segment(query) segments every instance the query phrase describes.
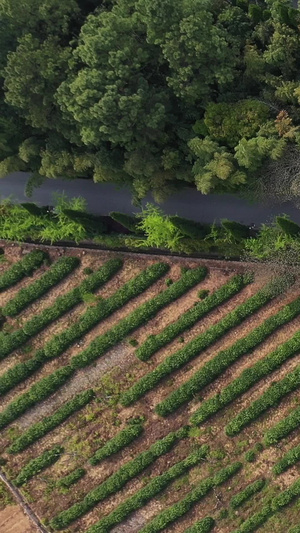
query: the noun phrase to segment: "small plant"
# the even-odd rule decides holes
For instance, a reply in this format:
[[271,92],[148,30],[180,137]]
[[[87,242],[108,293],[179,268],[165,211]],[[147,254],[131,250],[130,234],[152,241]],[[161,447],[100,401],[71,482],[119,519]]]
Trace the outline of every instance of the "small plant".
[[168,287],[174,283],[172,279],[169,278],[165,280],[167,281],[165,282]]
[[199,289],[198,295],[199,299],[203,300],[208,296],[210,291],[206,289],[201,289],[200,291]]
[[87,305],[93,304],[97,302],[97,298],[94,294],[90,293],[86,293],[82,294],[82,300],[85,302],[83,303],[89,304]]
[[254,450],[249,450],[249,451],[245,453],[245,460],[250,463],[253,463],[256,459],[256,454]]
[[129,339],[128,343],[132,346],[135,347],[138,345],[138,341],[137,340],[133,338],[134,339]]
[[86,275],[89,275],[93,273],[93,271],[90,267],[86,267],[83,269],[83,273]]

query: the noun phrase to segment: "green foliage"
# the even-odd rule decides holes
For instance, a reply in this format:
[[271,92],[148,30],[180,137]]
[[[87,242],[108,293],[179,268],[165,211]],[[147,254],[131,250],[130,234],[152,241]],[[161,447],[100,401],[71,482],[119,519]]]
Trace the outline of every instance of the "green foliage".
[[281,400],[283,398],[292,391],[297,390],[300,386],[300,365],[293,372],[289,373],[281,380],[273,384],[256,400],[248,407],[239,412],[228,424],[225,429],[226,434],[231,437],[239,433],[245,427],[255,420],[269,409],[272,407],[277,406]]
[[[82,301],[86,293],[93,292],[105,283],[119,270],[122,265],[122,261],[117,259],[113,259],[106,262],[99,270],[92,274],[77,287],[65,294],[58,297],[53,305],[42,310],[39,314],[34,316],[26,322],[22,327],[9,334],[0,333],[0,358],[3,358],[17,348],[23,345],[31,337],[35,335],[42,330],[48,325],[62,316]],[[0,393],[3,393],[2,385],[6,379],[3,374],[0,378]]]
[[206,299],[209,294],[209,290],[205,289],[201,289],[198,293],[198,297],[202,300]]
[[111,218],[133,233],[137,233],[138,229],[137,227],[138,223],[138,219],[134,216],[122,213],[116,212],[110,212],[109,214]]
[[242,465],[241,463],[233,463],[233,464],[221,470],[211,477],[205,479],[199,483],[197,487],[190,492],[186,497],[168,508],[165,509],[140,530],[140,533],[155,533],[160,531],[186,514],[191,509],[215,487],[222,484],[237,473],[241,469]]
[[245,453],[245,460],[250,463],[251,463],[255,462],[256,458],[256,454],[254,450],[249,450],[249,451]]
[[209,226],[184,218],[177,216],[170,216],[169,219],[176,228],[183,234],[188,237],[195,238],[205,238],[208,234],[210,230]]
[[[297,332],[295,335],[261,360],[255,364],[243,371],[241,375],[233,381],[218,394],[203,402],[199,409],[192,415],[191,420],[192,424],[199,424],[211,417],[221,409],[233,401],[249,389],[256,383],[282,365],[286,361],[297,353],[300,348],[300,336]],[[276,315],[268,319],[262,326],[268,328],[273,324],[275,330],[283,323],[286,322],[286,319],[282,320],[285,315],[292,318],[298,315],[297,306],[299,306],[299,300],[296,300],[284,308]],[[291,304],[294,309],[288,308]]]
[[289,468],[294,465],[300,461],[300,447],[299,445],[294,447],[286,453],[283,456],[273,467],[273,472],[276,476],[279,475],[285,471]]
[[235,240],[240,241],[249,237],[249,230],[248,226],[246,226],[237,222],[228,220],[222,220],[222,225],[230,237],[231,237]]
[[126,519],[128,515],[144,506],[149,501],[162,491],[174,480],[185,473],[189,469],[203,461],[209,451],[208,446],[202,446],[200,449],[190,454],[187,458],[171,467],[162,474],[153,478],[146,486],[139,490],[132,496],[127,499],[109,514],[88,529],[87,533],[106,533],[112,529],[112,528]]
[[134,424],[128,427],[121,431],[114,437],[104,444],[105,445],[98,449],[95,453],[90,459],[90,462],[93,466],[98,464],[104,459],[116,453],[129,445],[134,440],[140,436],[143,431],[143,426]]
[[197,304],[185,313],[175,322],[164,328],[162,332],[155,335],[150,335],[142,345],[137,349],[135,353],[138,358],[143,361],[149,360],[152,355],[161,348],[171,342],[174,338],[193,326],[199,319],[241,290],[247,282],[243,278],[241,275],[236,276],[225,285],[216,291],[202,302],[197,303]]
[[300,235],[300,226],[294,222],[289,219],[288,217],[284,216],[277,216],[276,218],[276,222],[277,224],[285,234],[292,237],[296,237]]
[[35,216],[38,217],[46,214],[47,212],[47,208],[45,207],[40,207],[33,203],[21,203],[21,206],[25,208],[30,214]]
[[250,484],[243,490],[237,494],[232,498],[230,502],[230,506],[234,509],[238,508],[251,498],[254,495],[262,490],[265,485],[265,481],[264,479],[260,479]]
[[28,462],[22,469],[14,481],[14,482],[18,487],[26,483],[33,477],[46,468],[50,466],[56,462],[60,457],[64,450],[61,446],[57,445],[50,450],[47,450],[38,457]]
[[215,524],[215,520],[211,517],[207,517],[197,522],[190,527],[183,532],[185,533],[209,533],[213,528]]
[[264,436],[264,443],[268,446],[272,445],[276,445],[279,441],[288,436],[289,434],[300,426],[300,408],[298,407],[288,414],[284,419],[280,421],[274,426],[267,430]]
[[20,289],[16,296],[9,301],[2,309],[2,314],[5,316],[14,316],[17,314],[33,302],[42,296],[72,272],[80,263],[79,259],[75,257],[62,257],[55,262],[40,278],[36,280],[26,287]]
[[40,250],[33,250],[33,251],[25,255],[21,260],[14,264],[0,276],[0,290],[4,290],[16,284],[26,276],[28,276],[34,272],[43,262],[46,259],[47,255],[46,253]]
[[66,208],[62,210],[62,211],[65,216],[72,221],[84,227],[88,235],[95,235],[103,233],[107,230],[105,223],[103,221],[103,217],[90,214],[82,211],[71,209]]
[[[260,308],[277,295],[281,293],[281,280],[277,280],[272,282],[243,304],[242,304],[215,325],[211,326],[206,332],[200,334],[184,347],[168,357],[152,371],[144,376],[122,395],[120,400],[123,405],[128,406],[154,387],[161,380],[186,364],[194,358],[199,355],[199,353],[221,337],[230,329],[241,323],[244,319]],[[207,370],[200,371],[199,378],[197,373],[196,378],[176,390],[165,400],[157,406],[156,410],[160,415],[170,413],[186,401],[192,398],[194,393],[199,389],[198,381],[207,384],[222,372],[228,363],[223,357],[218,357],[210,363]],[[235,350],[227,353],[228,361],[235,357]],[[240,353],[245,353],[242,349]]]
[[61,488],[68,488],[74,484],[86,474],[86,470],[82,468],[78,468],[74,470],[74,471],[60,479],[57,483],[57,486]]
[[8,449],[8,453],[19,453],[47,434],[89,403],[95,396],[94,391],[91,389],[78,394],[71,400],[55,411],[53,415],[46,417],[41,421],[34,424],[12,443]]
[[166,248],[172,251],[176,251],[178,243],[182,236],[181,232],[174,226],[169,217],[163,214],[162,210],[155,206],[148,203],[145,208],[136,217],[141,219],[138,225],[138,229],[142,231],[145,237],[136,241],[136,246],[144,246],[158,248]]
[[152,464],[159,457],[171,450],[178,441],[186,436],[186,431],[182,430],[177,430],[179,431],[170,433],[162,439],[157,441],[146,450],[142,452],[133,459],[125,464],[116,472],[108,478],[97,487],[89,492],[82,500],[60,513],[50,521],[50,526],[56,530],[65,529],[71,523],[85,514],[106,497],[115,493],[125,486],[128,481],[134,478]]

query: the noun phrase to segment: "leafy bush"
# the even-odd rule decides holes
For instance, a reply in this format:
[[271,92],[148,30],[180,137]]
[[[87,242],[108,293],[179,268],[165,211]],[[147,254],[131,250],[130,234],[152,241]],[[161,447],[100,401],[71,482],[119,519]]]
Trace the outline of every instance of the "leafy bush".
[[[269,374],[278,368],[287,360],[296,354],[300,348],[300,333],[298,332],[293,337],[262,359],[252,366],[243,371],[240,376],[233,381],[219,393],[202,403],[199,409],[197,409],[190,419],[193,424],[200,424],[212,416],[252,387],[256,383]],[[268,319],[264,323],[262,327],[266,326],[268,328],[271,323],[277,324],[276,328],[288,320],[280,321],[285,316],[291,316],[291,319],[298,314],[297,308],[300,304],[300,298],[288,305],[284,307],[278,314]]]
[[132,460],[121,467],[118,471],[113,474],[97,487],[89,492],[82,501],[74,504],[69,509],[65,510],[60,513],[50,521],[50,526],[54,529],[58,530],[66,528],[69,524],[85,514],[101,501],[105,498],[117,492],[130,480],[134,478],[154,462],[157,458],[166,453],[181,439],[188,435],[184,429],[179,431],[170,433],[162,439],[157,441],[147,450],[141,453]]
[[238,241],[249,238],[249,227],[234,221],[226,220],[222,220],[222,225],[223,227],[230,236],[234,239]]
[[[144,376],[122,395],[120,400],[123,406],[127,406],[133,403],[156,385],[160,381],[174,371],[179,369],[198,355],[203,350],[222,336],[225,332],[241,323],[247,317],[260,308],[277,295],[281,290],[281,284],[278,280],[267,286],[227,315],[223,319],[187,344],[186,346],[168,357],[151,372]],[[160,415],[164,415],[168,412],[172,412],[179,405],[193,396],[194,391],[189,383],[181,387],[171,395],[157,407],[157,411]],[[207,365],[211,373],[208,375],[205,369],[199,377],[207,384],[226,367],[226,362],[223,362],[223,354],[222,358],[218,358]],[[231,359],[235,357],[235,353],[230,353]],[[299,313],[300,311],[300,300],[299,302]],[[196,390],[199,390],[198,383]]]
[[253,496],[253,495],[262,490],[265,485],[265,481],[264,479],[260,479],[250,484],[243,490],[237,494],[231,499],[230,506],[234,509],[236,509],[242,505]]
[[46,451],[38,457],[33,459],[26,464],[22,469],[14,481],[17,486],[20,486],[28,482],[28,481],[42,470],[53,464],[57,461],[64,450],[61,446],[58,445],[49,450]]
[[170,216],[169,219],[175,227],[179,230],[186,236],[192,238],[204,239],[210,232],[210,226],[207,224],[202,224],[198,222],[177,216]]
[[164,510],[148,523],[145,527],[141,529],[139,533],[156,533],[166,528],[169,524],[174,522],[185,514],[204,497],[205,497],[207,493],[215,487],[225,482],[237,472],[241,468],[242,464],[240,463],[235,463],[223,469],[213,476],[201,481],[198,486],[189,493],[185,498]]
[[250,463],[254,462],[256,459],[256,454],[254,450],[249,450],[249,451],[245,453],[245,460]]
[[25,323],[23,327],[9,334],[4,333],[0,334],[0,358],[3,358],[14,350],[21,346],[31,337],[35,335],[42,330],[48,325],[59,318],[82,301],[85,294],[89,292],[93,292],[106,282],[119,270],[122,265],[122,261],[118,259],[113,259],[108,261],[96,272],[83,281],[80,285],[67,293],[58,297],[53,305],[42,310],[39,314],[34,316]]
[[111,513],[103,518],[98,522],[88,529],[87,533],[108,533],[112,528],[126,519],[128,515],[139,509],[163,490],[175,479],[184,474],[187,470],[201,462],[206,457],[209,450],[208,446],[202,446],[202,447],[188,456],[187,458],[171,467],[164,473],[154,478],[144,487],[115,508]]
[[29,275],[40,266],[47,257],[48,257],[46,253],[40,250],[34,250],[27,254],[19,261],[13,265],[0,276],[0,291],[7,289],[21,280],[25,277]]
[[78,266],[80,261],[77,257],[62,257],[55,262],[41,277],[33,282],[28,286],[21,289],[14,298],[11,299],[2,309],[2,314],[5,316],[14,316],[25,308],[34,301],[41,297],[55,285],[61,281],[73,271]]
[[246,285],[247,281],[243,276],[239,275],[233,277],[228,283],[217,290],[203,302],[199,302],[185,313],[181,315],[177,321],[169,325],[162,330],[162,332],[156,335],[150,335],[146,340],[139,348],[136,352],[136,355],[140,360],[145,361],[149,360],[152,355],[161,348],[171,342],[174,338],[193,326],[197,321],[213,309],[230,298],[242,289]]
[[190,527],[183,532],[185,533],[209,533],[213,528],[215,524],[215,523],[214,519],[210,517],[207,517],[197,522]]
[[288,436],[289,434],[300,426],[300,407],[297,407],[288,415],[274,426],[267,431],[264,436],[264,441],[267,446],[274,445],[282,439]]
[[107,442],[99,449],[96,452],[90,459],[90,463],[93,465],[97,465],[99,463],[104,459],[116,453],[121,450],[127,446],[140,435],[143,431],[143,425],[131,425],[118,433],[118,434]]
[[94,391],[90,389],[76,395],[74,398],[55,411],[53,415],[46,417],[41,421],[34,424],[12,443],[8,450],[9,453],[19,453],[44,436],[62,423],[79,410],[88,404],[95,396]]
[[300,226],[294,222],[290,220],[287,216],[277,216],[276,219],[276,223],[285,234],[289,236],[294,237],[300,236]]
[[82,468],[78,468],[74,470],[74,471],[60,479],[57,483],[57,486],[60,487],[64,488],[68,488],[74,484],[86,474],[86,470]]
[[294,371],[288,374],[281,380],[273,384],[256,400],[248,407],[239,412],[229,424],[225,428],[226,435],[231,436],[231,437],[239,433],[242,429],[260,416],[266,411],[272,407],[277,406],[281,399],[289,393],[299,388],[300,384],[300,365]]
[[33,385],[31,387],[28,391],[20,395],[7,406],[0,414],[0,429],[5,427],[16,419],[37,403],[48,397],[65,384],[74,372],[71,366],[65,366],[55,371],[51,374],[43,378]]

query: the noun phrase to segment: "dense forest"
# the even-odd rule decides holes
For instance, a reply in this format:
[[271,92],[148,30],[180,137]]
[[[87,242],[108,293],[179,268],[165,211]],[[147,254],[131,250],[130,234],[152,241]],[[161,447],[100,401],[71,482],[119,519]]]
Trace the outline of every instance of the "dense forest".
[[286,199],[300,195],[300,12],[292,7],[289,0],[85,0],[0,0],[0,73],[1,79],[0,176],[19,170],[33,172],[27,190],[37,185],[45,178],[90,178],[97,182],[113,182],[130,186],[136,199],[143,198],[150,190],[158,201],[183,184],[194,186],[203,193],[230,191],[269,191]]

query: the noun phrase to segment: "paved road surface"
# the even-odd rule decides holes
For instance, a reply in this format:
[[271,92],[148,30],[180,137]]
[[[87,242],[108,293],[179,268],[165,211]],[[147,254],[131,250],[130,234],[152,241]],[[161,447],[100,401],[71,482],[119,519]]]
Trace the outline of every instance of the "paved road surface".
[[[204,195],[194,190],[186,189],[169,198],[162,206],[164,211],[169,214],[177,214],[181,216],[204,222],[211,222],[215,219],[226,218],[248,224],[253,222],[257,225],[271,220],[274,215],[285,213],[289,214],[293,220],[300,223],[300,210],[289,203],[268,207],[258,204],[250,205],[244,200],[232,195]],[[106,215],[112,210],[130,213],[140,211],[132,205],[130,192],[126,189],[118,189],[111,184],[95,184],[91,181],[78,179],[69,181],[48,179],[40,188],[36,189],[31,200],[24,196],[24,189],[28,175],[21,173],[16,173],[0,180],[0,197],[5,198],[12,195],[15,201],[33,201],[41,205],[53,205],[52,196],[55,191],[65,192],[69,197],[84,196],[88,203],[89,210],[96,214]],[[150,196],[143,203],[149,201],[154,202]]]

